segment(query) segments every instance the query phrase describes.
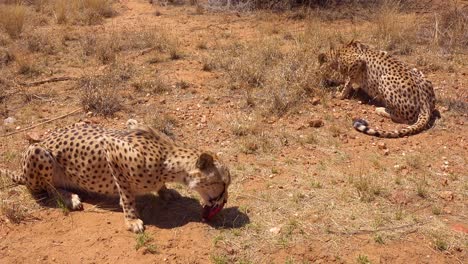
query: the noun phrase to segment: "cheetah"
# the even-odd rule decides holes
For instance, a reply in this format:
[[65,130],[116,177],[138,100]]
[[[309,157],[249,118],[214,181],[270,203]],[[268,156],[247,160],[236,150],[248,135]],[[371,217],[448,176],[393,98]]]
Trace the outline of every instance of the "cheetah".
[[[353,127],[359,132],[378,137],[387,138],[399,138],[419,133],[429,127],[434,117],[441,117],[435,107],[435,95],[432,83],[419,70],[412,68],[383,51],[377,51],[362,43],[354,40],[338,49],[331,48],[328,54],[321,53],[318,57],[322,71],[338,72],[344,80],[344,88],[339,97],[342,99],[349,98],[353,90],[361,89],[372,98],[378,102],[383,103],[385,107],[376,108],[377,114],[388,118],[397,123],[409,124],[409,126],[400,130],[392,131],[387,131],[370,128],[368,122],[362,119],[353,119]],[[357,84],[359,88],[354,88],[352,84]]]
[[33,193],[46,191],[49,195],[61,201],[71,210],[82,210],[83,206],[79,196],[72,191],[76,190],[120,197],[120,204],[122,208],[127,229],[137,233],[144,231],[144,225],[136,210],[136,196],[156,191],[161,196],[170,198],[176,191],[166,188],[165,182],[180,182],[199,193],[203,201],[203,220],[208,221],[223,208],[228,198],[228,187],[231,181],[229,169],[215,154],[181,146],[161,133],[156,132],[149,127],[139,124],[134,120],[128,120],[126,130],[114,130],[83,122],[66,127],[53,132],[41,142],[29,146],[22,157],[22,171],[16,172],[2,170],[16,183],[24,185]]

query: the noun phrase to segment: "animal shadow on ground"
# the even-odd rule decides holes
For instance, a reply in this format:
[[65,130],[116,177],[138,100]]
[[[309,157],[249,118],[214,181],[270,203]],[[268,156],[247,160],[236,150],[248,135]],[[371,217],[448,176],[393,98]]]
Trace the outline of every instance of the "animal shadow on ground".
[[[197,199],[182,196],[173,200],[166,201],[154,195],[146,195],[137,200],[139,212],[145,224],[153,225],[159,228],[168,229],[183,226],[190,222],[202,222],[202,207]],[[237,207],[226,207],[207,224],[215,228],[227,229],[243,227],[250,222],[249,216],[239,211]]]
[[[152,225],[164,229],[170,229],[183,226],[190,222],[202,222],[202,207],[197,199],[181,196],[172,200],[164,200],[154,194],[149,194],[137,197],[137,209],[145,225]],[[240,228],[251,222],[249,218],[245,213],[239,211],[238,207],[226,207],[208,223],[211,227],[223,229]],[[105,210],[117,212],[123,212],[120,206],[118,197],[110,197],[92,193],[76,191],[83,202],[93,205],[99,210]],[[49,197],[45,193],[33,195],[37,202],[42,206],[54,208],[60,208],[62,207],[58,201]],[[91,210],[85,203],[84,210]]]

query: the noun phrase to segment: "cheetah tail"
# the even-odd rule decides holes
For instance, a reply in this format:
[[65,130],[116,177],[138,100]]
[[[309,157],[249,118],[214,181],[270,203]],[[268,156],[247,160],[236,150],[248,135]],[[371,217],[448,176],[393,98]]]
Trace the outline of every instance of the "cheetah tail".
[[14,183],[20,185],[25,185],[25,180],[21,174],[22,173],[17,172],[9,171],[11,170],[0,169],[0,177],[9,177],[13,182]]
[[353,127],[358,131],[365,134],[382,138],[399,138],[416,134],[424,130],[429,125],[431,117],[432,112],[428,106],[423,106],[416,122],[409,126],[400,130],[392,131],[387,131],[375,129],[370,128],[368,122],[362,119],[357,119],[353,121]]

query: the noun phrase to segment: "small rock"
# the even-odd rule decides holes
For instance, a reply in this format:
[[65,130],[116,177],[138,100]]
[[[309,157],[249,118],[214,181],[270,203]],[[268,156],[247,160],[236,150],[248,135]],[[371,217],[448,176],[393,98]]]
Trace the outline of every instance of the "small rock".
[[316,97],[313,97],[311,101],[311,104],[314,105],[318,105],[320,103],[320,99]]
[[319,128],[317,127],[321,127],[325,124],[324,123],[322,120],[318,119],[315,119],[310,121],[309,122],[309,126],[312,127]]
[[387,147],[385,142],[380,142],[377,144],[378,148],[383,150],[387,149]]
[[402,190],[396,190],[392,192],[390,199],[392,203],[400,205],[404,205],[408,204],[411,200],[406,191]]
[[385,155],[383,156],[388,156],[390,151],[387,149],[385,149],[383,153]]
[[162,99],[158,102],[161,104],[165,104],[166,103],[166,99]]
[[454,195],[453,192],[449,191],[440,191],[442,192],[438,192],[439,197],[441,197],[443,199],[448,201],[452,201],[454,199]]
[[7,125],[12,124],[16,122],[16,119],[13,117],[9,117],[5,119],[4,120],[4,124]]
[[305,129],[305,125],[303,124],[300,125],[295,129],[300,130]]
[[408,175],[409,171],[408,169],[404,168],[402,169],[401,169],[400,173],[402,173],[400,174],[404,176]]
[[279,234],[280,230],[281,232],[281,227],[274,227],[268,230],[270,231],[270,232],[276,235]]
[[30,144],[32,143],[36,143],[41,141],[42,139],[41,135],[39,133],[35,132],[28,132],[25,137],[26,137],[26,138]]
[[442,178],[441,183],[443,186],[447,186],[448,184],[448,178]]
[[207,119],[205,115],[203,115],[201,119],[201,123],[206,123],[207,121]]

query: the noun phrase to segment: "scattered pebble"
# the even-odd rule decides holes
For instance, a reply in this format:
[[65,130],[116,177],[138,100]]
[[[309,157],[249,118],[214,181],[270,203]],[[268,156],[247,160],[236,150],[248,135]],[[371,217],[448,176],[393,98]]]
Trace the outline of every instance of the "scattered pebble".
[[314,119],[310,121],[309,122],[309,127],[313,127],[316,128],[321,127],[325,124],[324,123],[322,120],[318,119]]
[[311,104],[314,105],[318,105],[320,103],[320,99],[316,97],[313,97],[311,101]]
[[445,200],[448,201],[452,201],[454,199],[454,195],[453,192],[449,191],[440,191],[442,192],[438,192],[439,197],[440,197]]
[[274,228],[270,228],[269,231],[274,234],[276,235],[280,233],[281,229],[281,227],[272,227]]
[[403,190],[396,190],[392,192],[390,199],[392,203],[400,205],[404,205],[408,204],[411,200],[411,198],[409,197],[407,192]]
[[377,144],[378,148],[383,150],[387,149],[387,147],[385,142],[380,142]]
[[4,124],[7,125],[12,124],[16,122],[16,118],[12,117],[7,117],[9,118],[4,119]]
[[28,132],[25,137],[26,137],[26,138],[30,144],[32,143],[36,143],[41,141],[42,139],[41,135],[39,133],[35,132]]

